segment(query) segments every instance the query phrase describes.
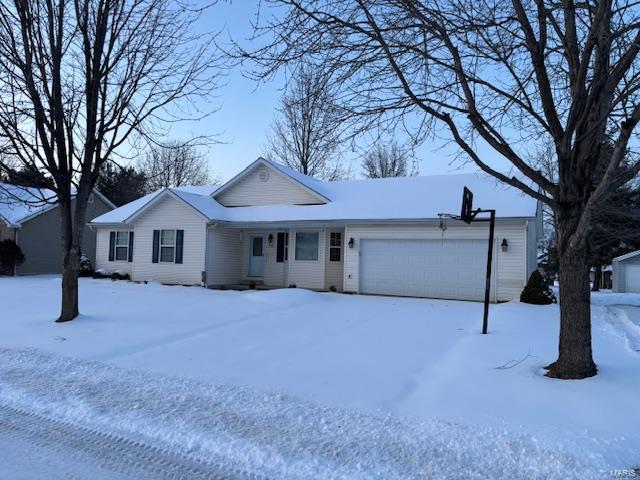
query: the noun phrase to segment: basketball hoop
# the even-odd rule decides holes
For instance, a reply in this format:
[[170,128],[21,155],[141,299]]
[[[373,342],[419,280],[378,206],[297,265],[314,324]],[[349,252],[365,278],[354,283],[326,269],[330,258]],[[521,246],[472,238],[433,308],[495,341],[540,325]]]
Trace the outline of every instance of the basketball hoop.
[[471,223],[475,215],[474,215],[472,210],[473,200],[473,193],[465,186],[463,190],[462,203],[460,219],[469,225]]
[[[444,213],[439,213],[440,224],[439,227],[442,231],[442,238],[444,242],[444,233],[446,229],[446,218],[461,220],[468,224],[475,222],[489,222],[489,236],[485,288],[482,334],[488,333],[488,320],[490,296],[491,276],[495,222],[496,213],[495,209],[487,209],[477,208],[474,212],[473,207],[473,193],[465,186],[463,190],[461,211],[460,216]],[[483,217],[478,218],[478,214],[489,214],[489,218]]]

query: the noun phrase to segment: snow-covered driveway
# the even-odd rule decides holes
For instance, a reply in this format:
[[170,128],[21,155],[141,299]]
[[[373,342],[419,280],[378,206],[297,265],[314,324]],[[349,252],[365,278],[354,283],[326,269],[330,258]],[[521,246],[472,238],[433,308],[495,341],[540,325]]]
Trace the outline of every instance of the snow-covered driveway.
[[[261,292],[235,292],[93,280],[81,280],[81,317],[69,324],[53,324],[58,309],[59,279],[52,277],[0,279],[0,349],[0,401],[13,408],[28,408],[40,414],[91,423],[100,430],[119,428],[122,435],[143,435],[174,448],[187,446],[186,454],[217,455],[239,467],[282,478],[579,478],[609,477],[610,469],[628,469],[640,465],[640,438],[637,421],[637,393],[640,389],[640,355],[628,346],[604,299],[594,308],[594,352],[601,373],[593,379],[569,383],[541,377],[539,368],[555,358],[557,343],[557,306],[539,307],[513,303],[491,306],[490,335],[480,336],[482,305],[475,303],[324,294],[295,289]],[[115,384],[117,403],[102,400]],[[171,401],[160,408],[154,399]]]

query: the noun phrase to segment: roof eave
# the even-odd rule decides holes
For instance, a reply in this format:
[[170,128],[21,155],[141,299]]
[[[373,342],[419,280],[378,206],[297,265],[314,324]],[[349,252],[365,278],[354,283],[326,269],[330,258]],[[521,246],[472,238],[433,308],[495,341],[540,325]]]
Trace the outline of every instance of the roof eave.
[[[260,227],[272,225],[292,225],[301,224],[305,225],[314,224],[333,224],[337,225],[358,224],[392,224],[415,223],[432,223],[436,224],[440,222],[439,218],[428,217],[430,218],[392,218],[382,219],[378,218],[348,219],[311,219],[297,220],[239,221],[217,219],[213,219],[208,222],[210,224],[219,224],[236,228],[247,228]],[[536,216],[518,216],[516,217],[497,217],[496,221],[502,222],[506,221],[511,222],[523,222],[535,220]],[[462,222],[461,220],[449,219],[454,222]]]

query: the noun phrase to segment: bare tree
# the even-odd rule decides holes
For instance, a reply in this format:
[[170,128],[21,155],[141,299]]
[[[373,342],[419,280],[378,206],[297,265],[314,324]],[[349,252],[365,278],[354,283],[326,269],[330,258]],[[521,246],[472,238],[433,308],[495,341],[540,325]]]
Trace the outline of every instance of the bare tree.
[[137,143],[152,135],[157,137],[164,122],[185,119],[188,100],[207,97],[216,84],[218,56],[214,54],[212,37],[196,32],[195,24],[202,12],[185,2],[166,0],[8,0],[0,3],[0,145],[8,145],[11,153],[23,167],[43,172],[53,180],[53,190],[61,215],[61,247],[64,253],[62,284],[62,304],[59,322],[71,320],[78,315],[78,282],[79,254],[89,196],[105,162],[113,161]]
[[418,174],[417,164],[411,162],[410,156],[407,150],[399,147],[394,140],[390,145],[378,143],[369,151],[365,155],[362,162],[363,175],[368,178],[375,178],[398,177],[413,176]]
[[[255,78],[261,78],[302,59],[329,73],[341,90],[341,105],[356,128],[367,129],[376,123],[404,125],[418,143],[431,134],[442,135],[458,146],[460,152],[485,172],[550,206],[557,216],[560,269],[560,331],[558,360],[548,365],[548,376],[567,379],[590,377],[598,372],[592,356],[587,234],[595,208],[640,171],[636,141],[640,110],[640,72],[638,58],[640,47],[640,10],[633,0],[597,1],[454,0],[443,2],[432,0],[272,0],[278,15],[264,16],[256,31],[262,45],[251,50],[239,48],[241,59],[253,61]],[[548,177],[529,161],[527,153],[544,142],[551,142],[558,173],[557,180]],[[614,152],[604,163],[599,152],[608,134],[613,138]],[[513,172],[505,174],[493,162],[496,157],[511,163]],[[479,141],[493,150],[484,158],[475,146]],[[597,169],[605,172],[595,181],[593,174]],[[622,162],[628,150],[629,162]]]
[[146,178],[146,190],[151,191],[166,187],[175,187],[189,185],[205,185],[209,183],[210,179],[208,162],[206,157],[193,145],[172,141],[165,145],[152,147],[139,163],[139,169]]
[[319,70],[315,71],[303,66],[298,66],[293,79],[282,97],[275,120],[268,135],[266,156],[290,167],[306,175],[327,180],[336,180],[345,176],[345,172],[342,168],[339,149],[341,141],[339,132],[338,111],[334,90],[331,85],[330,78]]

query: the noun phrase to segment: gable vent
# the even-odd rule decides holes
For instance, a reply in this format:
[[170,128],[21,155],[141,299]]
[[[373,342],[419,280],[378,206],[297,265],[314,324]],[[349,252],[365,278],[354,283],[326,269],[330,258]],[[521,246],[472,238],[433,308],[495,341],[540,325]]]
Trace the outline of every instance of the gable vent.
[[268,170],[264,168],[260,170],[258,174],[258,177],[261,182],[266,182],[269,180],[270,174]]

